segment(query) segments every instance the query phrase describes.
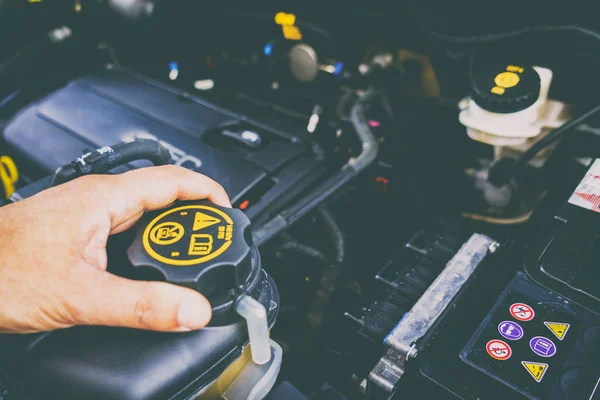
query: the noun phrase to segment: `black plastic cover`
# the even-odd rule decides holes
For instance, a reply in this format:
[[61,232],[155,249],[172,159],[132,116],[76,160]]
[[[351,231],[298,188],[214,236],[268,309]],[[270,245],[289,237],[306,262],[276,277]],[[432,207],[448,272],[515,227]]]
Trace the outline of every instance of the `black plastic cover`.
[[[85,151],[136,138],[146,138],[158,140],[169,149],[175,163],[207,175],[222,184],[235,204],[249,199],[247,214],[253,221],[266,210],[271,214],[317,179],[324,170],[320,156],[313,152],[313,143],[297,119],[266,109],[259,111],[232,99],[225,107],[162,84],[125,69],[110,68],[72,81],[66,86],[24,109],[10,121],[4,129],[3,136],[9,151],[15,155],[22,171],[31,178],[38,179],[53,173],[58,168],[80,157]],[[247,142],[230,137],[227,132],[249,130]],[[149,163],[135,162],[129,167],[141,167]]]
[[[226,326],[208,327],[200,331],[185,333],[161,333],[129,329],[98,327],[77,327],[43,334],[27,335],[5,335],[0,338],[0,350],[4,365],[8,359],[13,361],[6,366],[15,377],[24,382],[28,391],[37,399],[85,400],[147,400],[184,399],[207,386],[239,357],[248,340],[245,322],[240,321]],[[254,296],[268,309],[269,326],[273,325],[278,311],[279,297],[276,286],[263,270],[259,286],[263,289]]]

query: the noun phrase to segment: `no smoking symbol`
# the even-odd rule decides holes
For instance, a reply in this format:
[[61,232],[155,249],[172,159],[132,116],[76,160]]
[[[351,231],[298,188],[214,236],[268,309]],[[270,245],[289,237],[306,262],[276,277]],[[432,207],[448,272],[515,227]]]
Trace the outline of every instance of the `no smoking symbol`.
[[501,360],[501,361],[509,359],[512,355],[512,351],[509,345],[503,341],[499,340],[490,340],[486,346],[486,350],[491,357],[497,360]]
[[534,311],[531,307],[526,304],[522,303],[516,303],[512,304],[509,310],[511,315],[516,319],[520,321],[529,321],[533,319],[535,315]]

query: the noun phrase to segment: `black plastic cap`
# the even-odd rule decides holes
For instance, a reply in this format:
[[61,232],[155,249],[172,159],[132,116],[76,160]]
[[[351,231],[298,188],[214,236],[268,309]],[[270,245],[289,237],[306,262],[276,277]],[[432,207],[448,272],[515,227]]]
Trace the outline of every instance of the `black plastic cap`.
[[213,308],[213,312],[227,311],[223,308],[231,308],[236,297],[241,293],[252,290],[258,280],[261,268],[258,251],[252,243],[249,219],[241,210],[219,207],[203,199],[203,201],[179,202],[166,209],[147,213],[137,225],[137,236],[128,250],[129,261],[138,270],[136,275],[143,279],[160,280],[194,289],[206,296]]
[[506,63],[504,64],[495,64],[473,69],[471,76],[471,97],[479,107],[485,110],[496,113],[512,113],[524,110],[534,104],[539,98],[541,83],[539,74],[532,67],[515,64]]

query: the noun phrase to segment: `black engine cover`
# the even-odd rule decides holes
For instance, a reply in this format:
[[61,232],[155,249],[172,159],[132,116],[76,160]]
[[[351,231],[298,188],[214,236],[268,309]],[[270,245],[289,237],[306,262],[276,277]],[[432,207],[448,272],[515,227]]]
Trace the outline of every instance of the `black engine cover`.
[[[324,171],[319,155],[314,152],[314,144],[298,119],[232,97],[225,103],[223,99],[211,101],[183,92],[122,68],[108,68],[96,73],[80,78],[23,110],[8,123],[3,132],[4,141],[20,163],[21,170],[34,179],[51,174],[59,167],[81,156],[85,151],[136,138],[151,138],[159,141],[170,150],[175,163],[209,176],[223,185],[235,206],[249,200],[247,215],[255,222],[274,212],[311,183]],[[148,164],[140,162],[127,167],[140,167]]]

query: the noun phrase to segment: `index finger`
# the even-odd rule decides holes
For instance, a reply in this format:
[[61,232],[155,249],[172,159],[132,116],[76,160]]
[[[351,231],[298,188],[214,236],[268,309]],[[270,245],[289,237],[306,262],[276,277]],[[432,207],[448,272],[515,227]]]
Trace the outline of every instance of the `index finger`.
[[112,176],[111,191],[117,195],[110,198],[108,208],[111,224],[111,233],[116,233],[126,230],[140,218],[144,211],[163,208],[177,200],[192,200],[207,199],[216,204],[225,207],[232,207],[229,198],[222,186],[210,178],[179,166],[168,165],[164,166],[143,168]]

